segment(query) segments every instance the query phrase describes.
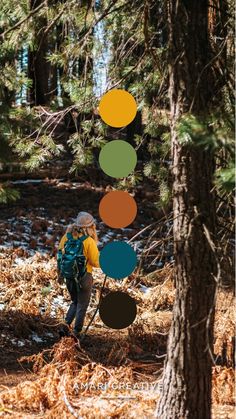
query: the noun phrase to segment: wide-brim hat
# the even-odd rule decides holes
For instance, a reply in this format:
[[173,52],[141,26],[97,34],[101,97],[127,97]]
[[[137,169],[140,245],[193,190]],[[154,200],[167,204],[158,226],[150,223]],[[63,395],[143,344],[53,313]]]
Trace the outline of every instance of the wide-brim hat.
[[95,220],[92,215],[87,212],[79,212],[79,213],[76,220],[76,225],[79,227],[89,227],[95,224]]

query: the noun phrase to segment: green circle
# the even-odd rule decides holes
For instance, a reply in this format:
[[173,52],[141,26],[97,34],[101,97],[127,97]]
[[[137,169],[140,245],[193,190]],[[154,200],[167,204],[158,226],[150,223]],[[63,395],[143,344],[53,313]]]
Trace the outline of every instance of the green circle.
[[99,156],[99,162],[102,170],[108,175],[115,178],[121,178],[126,177],[134,170],[137,163],[137,155],[135,150],[128,142],[121,140],[114,140],[107,143],[101,150]]

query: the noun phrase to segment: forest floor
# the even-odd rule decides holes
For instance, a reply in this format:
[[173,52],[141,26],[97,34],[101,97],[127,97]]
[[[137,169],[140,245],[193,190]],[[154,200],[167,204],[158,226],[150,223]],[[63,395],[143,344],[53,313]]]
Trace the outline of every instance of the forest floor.
[[[0,417],[9,418],[100,418],[153,418],[156,404],[160,393],[168,330],[170,326],[175,292],[173,281],[173,263],[170,247],[156,247],[154,253],[159,250],[159,257],[156,261],[150,251],[145,262],[151,261],[152,269],[131,276],[123,281],[107,280],[104,294],[117,289],[126,291],[136,300],[138,311],[134,323],[126,329],[116,331],[108,328],[103,324],[98,313],[81,343],[76,342],[71,337],[59,339],[58,330],[69,304],[69,299],[65,286],[57,285],[55,251],[60,236],[81,210],[91,211],[98,220],[98,203],[104,191],[103,187],[67,182],[49,181],[30,183],[17,183],[23,195],[14,205],[1,207],[0,248]],[[234,298],[230,287],[218,290],[216,310],[214,355],[218,357],[213,370],[213,419],[231,419],[234,415],[234,375],[232,366],[234,326]],[[155,192],[138,190],[136,197],[140,210],[137,219],[129,229],[111,231],[101,224],[98,227],[101,245],[114,238],[131,239],[160,216],[152,203],[156,199]],[[94,272],[94,284],[92,296],[86,319],[87,324],[95,310],[104,276],[97,268]],[[139,255],[144,250],[147,237],[145,231],[132,242]],[[168,234],[171,228],[168,218],[160,234]]]

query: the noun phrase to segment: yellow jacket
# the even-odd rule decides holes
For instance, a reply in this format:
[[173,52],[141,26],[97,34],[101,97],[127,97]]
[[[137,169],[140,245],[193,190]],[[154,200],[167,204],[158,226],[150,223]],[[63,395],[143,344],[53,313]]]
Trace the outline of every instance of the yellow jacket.
[[[95,267],[100,267],[99,262],[99,253],[96,242],[95,241],[92,237],[87,237],[83,242],[83,253],[86,259],[86,268],[87,272],[92,273],[92,268]],[[61,239],[59,245],[59,250],[63,250],[65,244],[67,240],[67,237],[65,233]],[[73,238],[75,239],[79,239],[77,238],[82,236],[83,235],[77,233],[73,233]]]

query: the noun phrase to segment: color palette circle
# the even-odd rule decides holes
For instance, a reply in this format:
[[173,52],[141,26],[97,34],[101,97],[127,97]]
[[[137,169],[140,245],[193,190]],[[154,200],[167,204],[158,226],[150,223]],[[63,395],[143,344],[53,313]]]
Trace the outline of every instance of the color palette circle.
[[137,214],[137,207],[136,203],[134,199],[128,192],[116,190],[108,193],[101,199],[99,206],[99,214],[103,222],[110,227],[115,228],[122,228],[126,227],[131,224],[134,220]]
[[111,278],[118,279],[122,279],[126,277],[131,274],[134,270],[137,264],[137,257],[135,252],[131,246],[128,243],[120,241],[114,241],[105,245],[101,251],[99,260],[101,269],[105,274]]
[[99,156],[99,163],[102,169],[105,173],[111,177],[118,178],[123,178],[128,176],[134,170],[137,163],[137,155],[135,150],[128,142],[121,140],[114,140],[107,143],[101,150]]
[[128,92],[124,90],[120,89],[113,89],[108,92],[104,94],[99,104],[99,113],[102,119],[107,125],[118,128],[126,126],[132,122],[136,115],[137,111],[137,107],[136,102],[133,96]]
[[135,300],[126,293],[118,291],[115,292],[111,292],[102,299],[99,309],[99,313],[102,320],[105,325],[113,329],[123,329],[127,327],[132,324],[136,317],[137,312],[137,308]]

